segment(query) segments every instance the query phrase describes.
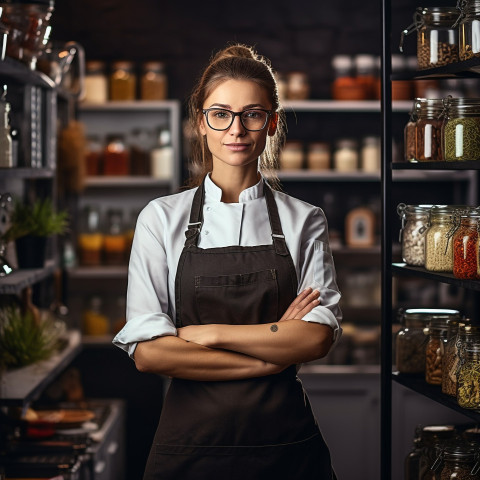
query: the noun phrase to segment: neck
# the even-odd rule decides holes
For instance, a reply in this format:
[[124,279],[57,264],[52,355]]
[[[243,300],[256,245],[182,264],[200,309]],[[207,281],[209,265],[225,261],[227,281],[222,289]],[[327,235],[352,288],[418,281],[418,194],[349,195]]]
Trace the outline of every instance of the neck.
[[257,170],[257,164],[252,164],[254,168],[244,168],[230,167],[224,168],[220,167],[216,167],[212,170],[211,179],[222,191],[222,202],[229,203],[237,203],[239,200],[240,193],[244,190],[258,183],[260,176]]

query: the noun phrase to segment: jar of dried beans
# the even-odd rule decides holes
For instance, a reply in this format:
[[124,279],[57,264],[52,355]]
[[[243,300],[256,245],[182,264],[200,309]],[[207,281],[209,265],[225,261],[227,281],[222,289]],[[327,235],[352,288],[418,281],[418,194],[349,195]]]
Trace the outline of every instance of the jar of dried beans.
[[453,243],[451,239],[454,229],[453,219],[456,208],[449,206],[435,206],[430,209],[429,222],[429,227],[426,233],[425,246],[425,268],[430,271],[447,272],[452,272],[453,268]]
[[426,309],[406,309],[401,316],[402,327],[397,334],[395,339],[396,367],[398,372],[412,374],[425,373],[425,357],[427,338],[424,333],[424,330],[431,318],[430,310]]
[[409,265],[416,266],[424,266],[425,262],[425,235],[428,227],[429,211],[432,205],[407,205],[401,202],[397,207],[397,212],[402,220],[402,224],[400,232],[400,241],[402,249],[402,257],[404,262]]
[[412,108],[410,112],[410,117],[407,123],[404,128],[404,151],[405,161],[409,162],[413,162],[417,161],[416,156],[416,145],[415,134],[416,124],[418,116],[418,111],[420,104],[420,98],[415,98]]
[[423,427],[421,431],[421,436],[423,448],[419,463],[419,479],[425,480],[438,478],[435,471],[432,469],[438,456],[439,451],[448,443],[455,438],[456,432],[454,425],[429,425]]
[[441,456],[442,464],[440,476],[440,480],[480,480],[480,464],[478,458],[478,454],[474,446],[465,442],[456,442],[450,445],[446,445],[442,452]]
[[475,57],[480,56],[480,0],[464,0],[459,3],[460,12],[459,33],[459,60],[466,60]]
[[453,236],[453,273],[456,278],[465,279],[476,280],[480,278],[478,271],[478,229],[480,218],[480,211],[474,210],[459,214],[458,227]]
[[458,332],[460,321],[460,315],[458,311],[454,310],[452,312],[452,317],[448,320],[447,327],[447,339],[444,345],[444,350],[442,360],[442,392],[449,395],[454,396],[456,395],[456,371],[458,363],[457,350],[456,345]]
[[447,161],[480,160],[480,98],[453,98],[449,97],[445,99],[445,113],[446,117],[444,121],[443,128],[444,158]]
[[418,69],[424,69],[431,68],[449,64],[458,61],[458,33],[457,28],[453,26],[458,18],[458,10],[454,7],[432,7],[426,8],[418,7],[415,12],[414,16],[413,23],[402,32],[402,36],[401,45],[403,45],[403,37],[415,31],[417,32],[417,53]]
[[447,331],[448,325],[446,317],[439,316],[438,318],[432,318],[427,326],[424,330],[424,334],[428,336],[428,340],[426,346],[425,381],[432,385],[441,385],[442,381],[442,360],[445,349],[445,345],[447,340]]
[[442,128],[443,120],[441,117],[444,108],[442,99],[421,99],[418,101],[417,120],[415,130],[415,138],[416,142],[415,151],[415,157],[417,161],[443,161],[442,146]]
[[480,409],[480,344],[476,343],[463,344],[459,351],[460,357],[460,365],[457,376],[457,402],[462,408],[473,409]]

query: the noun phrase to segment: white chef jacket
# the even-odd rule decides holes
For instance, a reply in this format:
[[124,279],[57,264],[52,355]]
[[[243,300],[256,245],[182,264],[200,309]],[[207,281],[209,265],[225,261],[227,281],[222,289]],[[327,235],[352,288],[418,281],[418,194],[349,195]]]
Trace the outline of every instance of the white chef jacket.
[[[150,202],[141,212],[137,220],[129,265],[128,278],[126,324],[113,340],[115,345],[125,350],[132,357],[138,342],[144,341],[167,335],[176,335],[175,320],[175,280],[178,263],[183,247],[193,199],[196,188],[182,192],[158,198]],[[326,218],[321,209],[281,192],[273,191],[287,245],[295,266],[298,282],[298,293],[309,286],[320,291],[320,304],[305,316],[302,320],[330,325],[333,329],[335,341],[341,333],[340,323],[342,315],[338,304],[341,295],[337,286],[334,264],[328,241],[328,230]],[[241,192],[238,203],[221,203],[222,190],[207,175],[205,182],[205,200],[203,210],[203,223],[197,246],[204,249],[237,245],[248,246],[271,244],[272,240],[267,208],[263,190],[263,180]]]

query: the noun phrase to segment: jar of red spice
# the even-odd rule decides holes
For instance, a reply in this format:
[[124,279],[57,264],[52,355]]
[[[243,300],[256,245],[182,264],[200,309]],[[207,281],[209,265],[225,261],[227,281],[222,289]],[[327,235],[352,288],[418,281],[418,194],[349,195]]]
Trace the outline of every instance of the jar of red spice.
[[130,154],[128,149],[125,144],[123,135],[117,134],[112,134],[107,137],[107,143],[104,155],[103,162],[104,166],[103,171],[104,175],[121,176],[130,174]]
[[457,221],[458,227],[453,236],[453,273],[456,278],[475,280],[480,278],[478,263],[478,229],[480,218],[480,211],[476,210],[461,213]]
[[442,127],[443,121],[441,117],[444,108],[442,99],[420,99],[416,108],[417,112],[416,133],[416,161],[443,161],[442,146]]

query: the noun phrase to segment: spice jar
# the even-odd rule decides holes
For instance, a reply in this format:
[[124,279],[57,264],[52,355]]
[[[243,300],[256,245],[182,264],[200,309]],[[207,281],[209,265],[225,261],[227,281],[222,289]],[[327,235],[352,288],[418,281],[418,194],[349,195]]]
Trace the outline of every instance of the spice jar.
[[406,309],[401,316],[402,327],[397,334],[395,342],[396,367],[399,373],[416,374],[425,372],[425,368],[426,356],[425,358],[427,339],[423,331],[431,319],[431,315],[429,309]]
[[458,362],[457,349],[457,338],[460,321],[460,316],[458,311],[458,318],[453,318],[449,319],[447,327],[447,339],[444,345],[444,349],[442,361],[442,392],[449,395],[454,396],[456,395],[456,371]]
[[405,458],[404,464],[405,480],[418,480],[420,471],[420,460],[424,446],[423,446],[421,434],[421,430],[418,426],[415,430],[415,436],[413,442],[413,449],[409,452]]
[[458,2],[460,11],[460,20],[458,28],[459,32],[459,60],[466,60],[475,57],[480,56],[480,27],[479,23],[480,15],[480,0],[465,0],[461,2]]
[[363,87],[366,99],[375,99],[376,97],[377,78],[376,71],[376,61],[374,55],[366,54],[360,54],[355,56],[354,61],[356,73],[356,82]]
[[409,162],[413,162],[417,161],[416,154],[416,124],[418,117],[418,111],[420,107],[420,101],[423,100],[419,98],[415,98],[412,108],[410,112],[410,117],[407,123],[404,128],[404,151],[405,161]]
[[130,154],[125,144],[123,135],[119,134],[113,134],[108,136],[107,143],[104,154],[103,165],[103,174],[108,175],[117,176],[128,175],[130,171]]
[[478,460],[478,454],[475,448],[470,444],[463,442],[455,442],[454,444],[446,445],[442,452],[441,458],[443,467],[442,465],[440,476],[440,480],[480,480],[480,464]]
[[99,137],[95,135],[89,135],[87,138],[87,146],[85,156],[85,168],[87,176],[95,176],[100,175],[103,170],[103,166],[102,162],[103,152],[104,148],[101,141]]
[[407,205],[401,202],[397,207],[397,211],[402,221],[402,226],[400,232],[400,240],[402,251],[402,259],[407,265],[418,266],[425,266],[425,244],[426,232],[428,227],[429,217],[429,212],[432,205]]
[[361,152],[361,169],[363,172],[374,173],[379,173],[380,171],[381,156],[380,147],[380,141],[379,137],[373,136],[368,136],[363,138]]
[[462,345],[459,351],[460,359],[460,364],[457,375],[457,402],[460,407],[470,409],[480,409],[480,343],[468,343]]
[[415,130],[415,137],[416,141],[415,152],[415,157],[417,161],[443,161],[442,146],[442,127],[443,121],[440,117],[444,108],[442,99],[420,99],[416,108],[417,114],[417,120]]
[[458,220],[459,225],[453,236],[453,273],[456,278],[475,280],[480,278],[478,270],[478,229],[480,218],[480,212],[476,210],[471,210],[461,213]]
[[454,229],[453,219],[456,209],[451,206],[435,206],[430,209],[429,222],[429,227],[426,233],[425,248],[425,268],[430,271],[445,272],[453,272],[453,243],[451,239]]
[[86,102],[100,104],[107,102],[108,98],[108,82],[106,72],[105,63],[101,61],[87,61],[85,67],[85,95],[83,100]]
[[284,147],[281,152],[280,157],[280,165],[281,169],[289,170],[290,169],[301,169],[303,165],[304,154],[303,151],[303,146],[301,142],[291,140],[293,141],[287,141]]
[[309,98],[310,92],[310,87],[308,75],[304,72],[289,72],[287,75],[287,98],[290,100],[304,100]]
[[337,141],[336,148],[334,154],[334,170],[341,172],[350,172],[357,171],[358,167],[359,159],[358,150],[358,146],[356,141],[352,139],[341,139]]
[[165,65],[161,62],[147,62],[143,64],[143,70],[141,78],[141,100],[165,100],[167,97],[167,88],[168,84],[167,80],[167,76],[165,72]]
[[119,265],[124,263],[126,258],[127,242],[124,232],[122,211],[117,209],[110,209],[107,213],[107,230],[104,236],[104,259],[106,264],[111,265]]
[[445,101],[445,111],[446,117],[443,127],[444,157],[445,161],[480,160],[480,98],[454,98],[448,97]]
[[313,142],[308,145],[307,160],[307,168],[314,170],[328,170],[330,167],[330,147],[328,143],[322,142]]
[[418,69],[424,69],[431,68],[449,64],[458,61],[458,33],[454,25],[458,17],[458,10],[454,7],[432,7],[426,8],[418,7],[415,12],[413,19],[413,23],[402,32],[401,43],[402,48],[404,35],[405,36],[415,31],[417,32],[417,53]]
[[110,322],[108,317],[103,312],[103,303],[101,297],[97,296],[93,296],[89,301],[88,307],[83,313],[83,331],[86,335],[99,336],[108,334],[110,331]]
[[77,241],[79,253],[79,261],[81,265],[88,266],[93,266],[100,265],[102,261],[103,237],[100,226],[100,212],[98,207],[94,206],[85,206],[82,212],[80,227],[80,232]]
[[128,101],[135,100],[136,96],[136,77],[133,63],[128,61],[119,61],[113,63],[110,78],[110,100],[115,101]]
[[445,344],[447,340],[447,329],[448,325],[447,321],[448,317],[440,315],[433,315],[428,325],[424,330],[424,334],[428,336],[426,348],[425,378],[426,382],[432,385],[441,385],[442,381],[442,360],[445,348]]

